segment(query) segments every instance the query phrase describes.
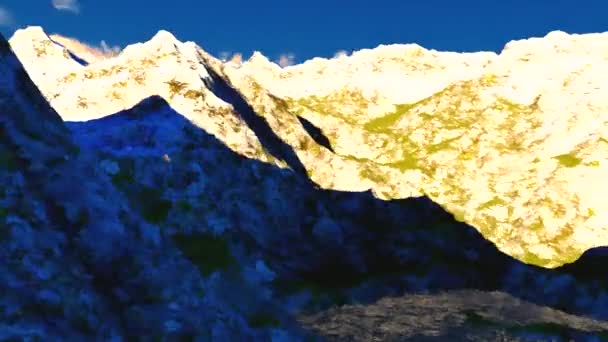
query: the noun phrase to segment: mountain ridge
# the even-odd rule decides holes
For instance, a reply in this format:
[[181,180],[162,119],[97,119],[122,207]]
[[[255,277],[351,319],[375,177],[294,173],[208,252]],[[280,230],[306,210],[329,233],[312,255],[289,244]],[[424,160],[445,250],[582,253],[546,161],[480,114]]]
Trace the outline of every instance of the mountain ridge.
[[[324,188],[355,191],[371,189],[376,196],[385,199],[428,195],[462,220],[473,225],[505,252],[531,263],[554,267],[575,260],[584,250],[608,243],[608,228],[603,225],[607,218],[597,187],[589,187],[583,179],[592,179],[596,185],[605,185],[601,178],[608,156],[601,139],[608,139],[600,108],[608,108],[601,94],[603,81],[596,70],[608,64],[601,43],[608,34],[571,35],[555,30],[544,37],[508,42],[500,54],[488,52],[462,54],[428,50],[412,44],[383,46],[332,59],[315,59],[283,69],[258,53],[240,65],[221,62],[191,42],[181,43],[171,33],[161,30],[149,42],[130,45],[117,56],[85,67],[71,63],[59,78],[40,69],[45,57],[34,54],[24,30],[12,37],[33,79],[57,111],[68,121],[97,118],[131,107],[148,96],[160,95],[189,119],[221,139],[241,154],[288,167],[281,159],[267,154],[257,135],[240,118],[233,104],[217,97],[210,89],[210,72],[226,81],[267,124],[280,140],[291,146],[312,180]],[[298,118],[305,119],[327,138],[332,151],[313,140]],[[58,47],[51,55],[61,56]]]

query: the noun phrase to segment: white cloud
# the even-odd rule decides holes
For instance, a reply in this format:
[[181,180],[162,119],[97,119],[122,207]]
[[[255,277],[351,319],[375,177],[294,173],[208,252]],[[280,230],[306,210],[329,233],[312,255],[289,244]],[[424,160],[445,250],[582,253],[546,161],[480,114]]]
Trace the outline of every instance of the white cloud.
[[235,52],[230,59],[230,62],[237,64],[241,64],[242,62],[242,54],[238,52]]
[[229,56],[230,56],[230,52],[228,51],[223,51],[219,52],[219,58],[222,62],[226,62],[227,61]]
[[220,51],[218,55],[219,59],[224,63],[229,62],[239,64],[243,63],[242,62],[242,54],[238,52],[222,51]]
[[111,46],[104,40],[95,45],[82,42],[74,38],[67,37],[56,34],[51,34],[50,38],[83,59],[90,63],[99,60],[112,57],[118,55],[121,50],[121,46]]
[[292,65],[295,63],[295,55],[292,53],[288,53],[284,54],[281,54],[278,59],[277,62],[281,67],[284,67]]
[[14,20],[10,12],[4,8],[0,7],[0,27],[2,26],[11,27],[9,26],[14,26]]
[[78,0],[52,0],[52,4],[54,8],[58,10],[67,11],[75,13],[79,13],[79,9],[80,11]]
[[121,47],[116,45],[112,46],[108,45],[105,40],[102,40],[98,49],[102,52],[103,55],[108,56],[113,56],[118,55],[121,51]]
[[348,56],[348,52],[345,50],[341,50],[337,51],[334,55],[334,58],[338,58],[344,56]]

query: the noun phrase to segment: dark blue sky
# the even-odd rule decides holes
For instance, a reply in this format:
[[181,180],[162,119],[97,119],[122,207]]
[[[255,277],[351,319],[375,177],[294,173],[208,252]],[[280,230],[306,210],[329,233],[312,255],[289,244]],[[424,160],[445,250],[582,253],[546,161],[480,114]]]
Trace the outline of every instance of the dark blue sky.
[[[10,35],[17,26],[42,25],[48,33],[58,33],[95,44],[104,39],[108,44],[124,46],[130,43],[147,40],[161,28],[171,31],[182,41],[193,40],[212,54],[218,55],[220,51],[241,52],[247,59],[254,50],[259,50],[273,60],[283,53],[293,53],[299,62],[314,56],[330,57],[338,50],[352,50],[375,47],[379,44],[415,42],[427,48],[458,51],[500,50],[508,40],[542,35],[556,28],[571,33],[599,32],[608,31],[608,0],[488,0],[484,1],[424,0],[305,0],[301,1],[277,0],[256,1],[198,0],[1,0],[0,21],[7,21],[6,11],[13,19],[12,27],[4,25],[0,30],[5,35]],[[63,3],[64,11],[54,8],[52,1]],[[64,9],[76,1],[78,12]]]

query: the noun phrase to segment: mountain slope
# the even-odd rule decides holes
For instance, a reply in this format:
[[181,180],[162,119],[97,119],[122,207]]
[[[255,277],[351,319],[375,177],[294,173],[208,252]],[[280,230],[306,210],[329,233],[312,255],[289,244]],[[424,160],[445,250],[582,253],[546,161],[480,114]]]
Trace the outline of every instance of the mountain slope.
[[[601,91],[605,87],[601,72],[607,65],[603,43],[607,34],[570,35],[555,31],[542,38],[510,42],[499,55],[487,52],[462,54],[426,50],[414,44],[384,46],[329,60],[317,59],[282,69],[258,53],[241,65],[220,62],[192,43],[182,43],[163,30],[147,43],[129,46],[117,57],[77,67],[72,62],[62,73],[47,74],[36,65],[48,65],[48,57],[31,53],[26,32],[37,31],[31,28],[16,33],[12,39],[35,82],[65,120],[88,120],[126,109],[147,97],[160,94],[175,109],[243,155],[306,171],[311,179],[326,189],[359,191],[371,188],[379,198],[403,198],[427,195],[463,221],[473,225],[504,252],[530,263],[552,268],[576,259],[585,250],[608,243],[606,204],[599,196],[607,186],[602,177],[608,152],[604,113],[607,105]],[[254,110],[277,139],[262,141],[242,117],[244,107]],[[213,82],[225,83],[247,106],[241,106],[213,91]],[[302,125],[304,119],[326,137],[331,150],[318,143]],[[291,152],[273,153],[279,144]]]
[[[74,201],[86,201],[78,171],[73,162],[79,150],[71,141],[68,131],[57,114],[53,111],[29,78],[4,38],[0,36],[0,173],[2,180],[0,219],[1,270],[0,301],[3,307],[0,328],[0,339],[7,340],[18,338],[82,338],[82,334],[66,332],[70,325],[85,325],[87,320],[95,320],[101,316],[110,316],[109,310],[94,290],[84,260],[75,247],[74,232],[82,228],[83,223],[78,218],[88,214],[88,210],[100,209],[100,215],[110,215],[109,208],[97,208],[89,202],[84,209]],[[45,317],[57,317],[54,327],[44,324]],[[98,326],[103,329],[110,327],[114,322],[110,318]],[[111,338],[110,329],[99,337]],[[83,318],[83,309],[86,305],[87,316]],[[108,238],[99,240],[101,247]],[[68,294],[80,293],[80,298]]]

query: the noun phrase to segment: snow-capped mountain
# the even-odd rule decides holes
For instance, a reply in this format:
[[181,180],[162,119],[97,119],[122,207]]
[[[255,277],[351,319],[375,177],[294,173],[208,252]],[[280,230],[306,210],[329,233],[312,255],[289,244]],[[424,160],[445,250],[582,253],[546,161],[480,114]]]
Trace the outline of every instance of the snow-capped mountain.
[[[545,236],[561,226],[530,226],[530,234],[515,235],[527,222],[508,223],[498,206],[516,216],[532,204],[540,214],[567,200],[566,194],[554,194],[549,203],[523,202],[494,199],[471,212],[463,210],[479,197],[465,195],[484,188],[468,163],[476,163],[480,177],[505,157],[504,174],[526,174],[550,191],[553,183],[524,167],[531,148],[508,150],[485,151],[500,141],[499,130],[535,126],[527,121],[544,114],[544,95],[527,105],[493,97],[488,88],[505,91],[487,71],[513,49],[531,49],[560,33],[553,33],[529,46],[521,42],[511,43],[499,57],[488,53],[464,55],[427,51],[413,45],[384,47],[330,60],[317,60],[282,69],[258,53],[244,63],[222,63],[193,43],[182,43],[164,30],[145,43],[128,46],[118,56],[94,59],[48,37],[40,27],[17,31],[9,44],[0,35],[0,245],[0,340],[29,339],[81,341],[143,339],[214,341],[294,341],[334,339],[424,339],[451,340],[465,335],[487,340],[500,338],[585,339],[606,338],[608,297],[602,264],[606,262],[605,248],[590,249],[577,262],[550,270],[515,260],[555,267],[603,241],[601,234],[593,241],[570,246],[569,234],[558,242],[525,240],[531,236]],[[413,62],[427,55],[434,58],[446,88],[426,89],[438,93],[411,105],[399,103],[414,101],[373,77],[407,79],[424,66]],[[446,143],[424,144],[416,139],[447,134],[448,129],[463,135]],[[476,130],[483,133],[469,154],[452,155]],[[597,233],[588,219],[576,227],[576,235]],[[540,260],[538,248],[570,252]],[[561,156],[556,162],[574,173],[576,160]],[[475,215],[496,224],[494,234],[469,216]],[[529,249],[523,256],[508,249],[514,242]],[[528,184],[518,179],[518,195],[525,199]],[[529,165],[548,165],[551,158],[541,156]],[[484,190],[502,194],[506,185],[497,184]],[[446,158],[432,173],[429,165],[441,156]],[[360,331],[360,327],[379,323],[385,328]],[[596,158],[603,150],[583,147]],[[568,206],[564,218],[577,223]],[[407,51],[407,61],[390,59]],[[549,179],[562,180],[559,167]],[[373,322],[365,312],[375,312]],[[510,229],[499,232],[499,223]],[[453,123],[447,115],[462,119]]]

